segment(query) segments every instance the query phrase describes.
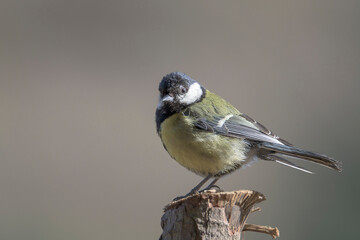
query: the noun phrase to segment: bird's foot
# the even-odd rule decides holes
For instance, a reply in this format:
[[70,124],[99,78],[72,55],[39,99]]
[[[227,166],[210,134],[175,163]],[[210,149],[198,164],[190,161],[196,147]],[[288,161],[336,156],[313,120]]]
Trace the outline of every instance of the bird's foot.
[[190,192],[183,196],[179,196],[173,199],[173,201],[178,201],[185,198],[195,194],[197,194],[200,192],[198,191],[193,189],[193,190],[190,191]]
[[209,186],[200,191],[200,193],[212,192],[213,194],[213,192],[217,193],[220,192],[224,192],[219,186],[215,185],[210,185],[212,186]]

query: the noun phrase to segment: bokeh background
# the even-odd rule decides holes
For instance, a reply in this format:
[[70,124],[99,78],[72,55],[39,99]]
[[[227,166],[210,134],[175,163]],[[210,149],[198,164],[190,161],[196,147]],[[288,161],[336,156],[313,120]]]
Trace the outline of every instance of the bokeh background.
[[[359,186],[360,58],[360,0],[246,1],[190,0],[114,1],[72,0],[67,1],[49,0],[2,0],[0,4],[0,240],[85,239],[157,239],[161,233],[160,221],[163,206],[175,197],[188,191],[202,179],[183,168],[168,156],[155,132],[154,113],[157,103],[157,86],[163,75],[173,71],[183,71],[232,103],[243,112],[255,118],[282,137],[302,148],[324,153],[344,162],[344,170],[341,174],[312,164],[297,163],[316,172],[311,175],[268,162],[259,162],[223,178],[219,183],[224,190],[255,189],[267,195],[267,201],[261,204],[262,212],[254,214],[248,222],[280,227],[282,239],[353,239],[358,235],[360,190]],[[270,237],[254,233],[246,233],[248,239],[266,239]]]

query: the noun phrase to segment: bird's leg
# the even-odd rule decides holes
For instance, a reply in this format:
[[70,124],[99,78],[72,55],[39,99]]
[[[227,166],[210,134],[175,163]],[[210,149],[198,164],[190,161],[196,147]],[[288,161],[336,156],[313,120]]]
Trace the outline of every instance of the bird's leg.
[[199,189],[212,177],[214,176],[211,174],[210,174],[204,178],[200,183],[193,188],[190,192],[183,196],[176,197],[176,198],[172,200],[175,201],[176,201],[189,196],[198,192]]
[[190,195],[196,193],[209,179],[214,175],[210,174],[208,176],[204,178],[201,182],[192,189],[187,195]]
[[221,192],[222,190],[216,185],[215,184],[220,178],[220,176],[218,176],[214,178],[212,182],[210,182],[210,183],[207,187],[200,191],[201,192],[205,192],[203,191],[209,190],[215,188],[216,188],[217,192]]

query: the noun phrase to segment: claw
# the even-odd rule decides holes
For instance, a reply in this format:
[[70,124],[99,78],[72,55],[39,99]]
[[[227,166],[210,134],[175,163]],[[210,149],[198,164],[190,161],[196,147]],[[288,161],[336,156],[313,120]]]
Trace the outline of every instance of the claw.
[[185,198],[195,194],[197,194],[200,192],[198,191],[193,189],[193,190],[190,191],[190,192],[183,196],[179,196],[173,199],[173,201],[178,201]]

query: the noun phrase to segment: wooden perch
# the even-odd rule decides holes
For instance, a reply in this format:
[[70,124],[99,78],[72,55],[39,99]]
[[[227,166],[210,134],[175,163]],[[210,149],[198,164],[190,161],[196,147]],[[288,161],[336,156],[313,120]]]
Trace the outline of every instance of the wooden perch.
[[255,208],[254,205],[265,200],[264,195],[256,191],[244,190],[216,193],[213,191],[207,191],[203,193],[195,194],[186,198],[168,204],[164,209],[165,212],[161,219],[161,224],[163,232],[159,240],[175,240],[200,239],[205,240],[209,239],[213,240],[218,239],[224,240],[229,239],[241,239],[243,231],[251,231],[269,234],[274,238],[279,237],[279,230],[275,228],[250,224],[245,224],[250,213],[261,210],[259,207]]

